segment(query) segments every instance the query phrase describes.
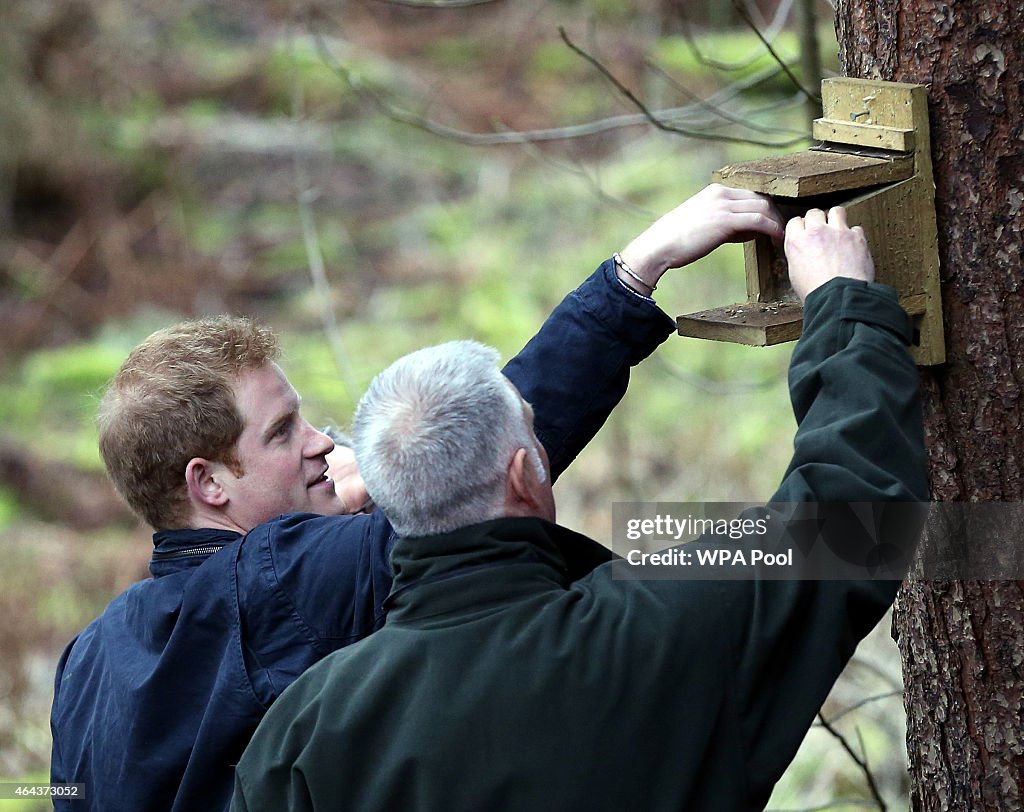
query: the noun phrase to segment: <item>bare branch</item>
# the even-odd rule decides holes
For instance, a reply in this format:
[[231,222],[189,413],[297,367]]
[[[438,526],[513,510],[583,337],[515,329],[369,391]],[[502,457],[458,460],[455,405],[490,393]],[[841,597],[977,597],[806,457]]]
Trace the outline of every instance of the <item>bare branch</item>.
[[422,8],[457,8],[488,4],[500,1],[498,0],[376,0],[379,2],[395,5]]
[[784,60],[779,56],[751,18],[748,11],[739,4],[738,0],[733,0],[734,7],[745,22],[757,36],[775,61],[797,89],[809,98],[821,102],[820,96],[807,90],[799,80],[792,72]]
[[[796,15],[799,46],[799,60],[801,75],[805,81],[821,86],[822,68],[817,30],[816,0],[798,0]],[[813,130],[814,121],[822,115],[822,103],[820,98],[808,98],[805,104],[805,114],[808,131]]]
[[[320,316],[323,329],[346,398],[353,403],[359,398],[353,384],[353,375],[332,304],[332,298],[312,204],[317,194],[311,183],[309,170],[302,151],[296,150],[293,159],[297,188],[297,203],[304,244],[313,285],[320,303]],[[294,35],[289,30],[289,41],[292,57],[290,82],[292,118],[297,132],[303,120],[304,100],[301,84],[298,79],[294,48]]]
[[649,363],[653,365],[676,380],[701,391],[718,396],[768,389],[776,385],[778,381],[776,376],[767,377],[759,381],[737,382],[724,382],[686,371],[666,360],[665,356],[661,354],[655,354],[649,359]]
[[581,179],[596,198],[604,203],[632,214],[652,220],[656,218],[657,214],[651,211],[626,200],[609,195],[595,178],[579,164],[572,165],[561,161],[556,160],[539,149],[532,143],[525,141],[520,144],[525,153],[539,163],[551,166],[558,170]]
[[[309,31],[326,66],[346,83],[353,92],[388,118],[440,137],[470,146],[489,146],[560,141],[577,139],[627,127],[637,126],[651,123],[653,114],[644,107],[640,114],[609,117],[578,125],[523,131],[509,131],[482,133],[465,131],[430,119],[394,105],[368,86],[356,75],[334,57],[321,34],[310,25]],[[689,131],[667,123],[681,120],[693,110],[692,106],[658,112],[654,119],[660,124],[659,129],[685,134]],[[729,140],[777,148],[789,147],[807,140],[805,136],[785,141],[774,142],[732,138],[705,133],[694,135],[709,140]],[[764,81],[767,75],[761,74],[734,86],[733,95]]]
[[770,142],[762,140],[713,133],[679,127],[668,123],[654,114],[642,101],[597,59],[574,43],[568,36],[564,28],[560,27],[559,32],[562,39],[569,48],[588,62],[599,72],[629,101],[644,115],[648,122],[658,129],[695,139],[732,143],[738,143],[774,147],[791,146],[805,140],[804,136],[787,142]]
[[[838,740],[840,744],[864,775],[871,794],[877,806],[882,812],[886,812],[887,808],[866,759],[866,753],[863,758],[856,753],[843,735],[826,720],[821,712],[818,712],[818,718],[822,727]],[[863,751],[863,741],[861,747]],[[858,737],[860,736],[858,729]]]
[[[717,92],[707,99],[707,103],[717,106],[724,104],[748,90],[777,75],[779,71],[774,67],[748,80],[737,82],[722,91]],[[773,101],[757,107],[752,107],[739,110],[737,114],[752,117],[798,105],[803,103],[805,96],[796,92],[795,97]],[[683,109],[690,110],[696,105],[691,105]],[[662,119],[668,119],[667,114],[662,114]],[[802,140],[808,140],[805,133]]]
[[[693,56],[703,65],[726,72],[734,72],[747,69],[763,55],[759,52],[755,52],[747,60],[737,63],[729,63],[716,60],[704,54],[699,47],[681,3],[678,7],[683,36]],[[793,4],[793,0],[784,0],[778,6],[772,21],[764,32],[764,38],[772,42],[784,26]]]
[[807,138],[803,132],[787,128],[768,127],[754,123],[751,119],[749,111],[744,111],[742,115],[734,114],[715,104],[700,97],[678,82],[662,68],[649,60],[645,60],[645,65],[656,74],[666,81],[670,86],[680,94],[689,99],[701,108],[724,120],[764,134],[780,134],[798,136],[802,138]]
[[890,685],[894,691],[902,691],[904,686],[901,678],[899,674],[894,675],[881,664],[859,653],[852,658],[849,664],[851,666],[864,669],[872,673]]
[[845,709],[834,716],[829,720],[829,724],[834,724],[840,719],[863,706],[873,702],[902,695],[902,690],[893,690],[865,698]]

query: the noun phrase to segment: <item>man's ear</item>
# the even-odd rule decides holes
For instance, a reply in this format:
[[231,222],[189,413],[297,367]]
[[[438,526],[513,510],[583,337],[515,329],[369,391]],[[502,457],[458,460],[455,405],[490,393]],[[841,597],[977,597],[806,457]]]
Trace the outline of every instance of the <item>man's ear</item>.
[[540,503],[537,496],[538,481],[535,469],[530,460],[528,450],[520,447],[515,453],[509,465],[506,486],[506,508],[509,513],[516,515],[531,514],[538,509]]
[[220,507],[227,503],[228,497],[220,481],[220,472],[223,468],[222,464],[215,463],[203,458],[193,458],[188,462],[185,473],[188,490],[193,500],[206,505]]

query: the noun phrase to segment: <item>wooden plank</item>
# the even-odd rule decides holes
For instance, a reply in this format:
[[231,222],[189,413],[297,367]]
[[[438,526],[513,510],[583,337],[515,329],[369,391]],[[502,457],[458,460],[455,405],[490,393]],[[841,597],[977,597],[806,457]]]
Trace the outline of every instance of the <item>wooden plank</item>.
[[746,302],[724,307],[677,316],[677,333],[683,336],[738,343],[754,346],[769,346],[798,339],[802,331],[803,306],[796,302]]
[[[739,343],[752,346],[769,346],[799,339],[802,332],[803,308],[799,302],[775,302],[769,303],[747,302],[685,315],[677,316],[677,332],[680,336]],[[901,304],[910,316],[922,316],[926,310],[926,297],[923,293],[901,298]]]
[[906,179],[914,173],[914,160],[912,155],[890,159],[817,151],[807,151],[790,155],[776,156],[725,166],[715,172],[712,179],[725,185],[780,197],[798,198],[863,188]]
[[766,301],[774,297],[769,296],[768,292],[772,290],[771,272],[772,268],[772,246],[769,238],[760,237],[753,240],[749,240],[743,243],[747,297],[749,301]]
[[836,121],[847,121],[898,129],[920,130],[919,107],[923,103],[927,112],[926,86],[885,81],[839,77],[823,80],[822,85],[823,118]]
[[[822,81],[823,114],[825,119],[914,131],[915,172],[912,184],[904,190],[900,183],[875,210],[863,217],[864,227],[876,256],[876,270],[898,287],[904,304],[920,331],[920,345],[910,349],[918,365],[942,364],[945,359],[944,331],[942,310],[928,110],[927,86],[840,77]],[[861,219],[859,212],[851,222]],[[923,313],[920,297],[924,296]]]
[[902,304],[909,314],[916,317],[921,336],[921,345],[910,348],[917,364],[926,365],[941,363],[945,357],[942,327],[941,301],[938,295],[938,259],[934,236],[934,210],[931,196],[932,186],[916,175],[911,179],[853,199],[846,204],[848,224],[863,226],[874,261],[877,281],[893,286],[899,291]]
[[910,129],[899,129],[874,125],[840,121],[829,119],[818,119],[813,122],[812,133],[814,139],[847,145],[867,147],[903,152],[914,152],[914,131]]

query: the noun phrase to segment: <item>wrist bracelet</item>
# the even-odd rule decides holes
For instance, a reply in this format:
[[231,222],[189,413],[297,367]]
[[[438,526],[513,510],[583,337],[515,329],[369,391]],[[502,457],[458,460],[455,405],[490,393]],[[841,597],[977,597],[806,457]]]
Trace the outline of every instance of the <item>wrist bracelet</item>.
[[652,294],[656,289],[656,285],[650,283],[642,278],[626,263],[617,251],[612,258],[616,265],[632,278],[646,287],[650,288]]
[[642,292],[632,284],[625,281],[616,274],[616,281],[621,287],[632,295],[636,296],[650,302],[655,301],[652,297]]

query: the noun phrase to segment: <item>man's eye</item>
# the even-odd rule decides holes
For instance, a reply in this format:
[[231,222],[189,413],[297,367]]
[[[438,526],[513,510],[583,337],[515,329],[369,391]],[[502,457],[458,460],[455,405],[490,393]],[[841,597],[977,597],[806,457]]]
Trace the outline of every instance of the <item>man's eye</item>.
[[276,438],[286,437],[290,432],[291,428],[291,422],[290,421],[281,424],[277,427],[272,436]]

